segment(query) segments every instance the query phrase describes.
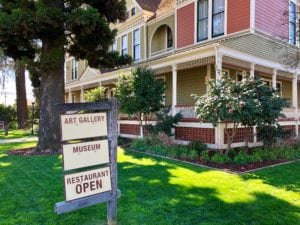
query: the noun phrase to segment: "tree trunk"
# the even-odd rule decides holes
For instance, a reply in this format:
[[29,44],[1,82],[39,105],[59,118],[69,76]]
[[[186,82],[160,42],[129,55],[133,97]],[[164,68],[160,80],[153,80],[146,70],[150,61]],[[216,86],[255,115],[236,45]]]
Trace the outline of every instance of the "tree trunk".
[[5,123],[4,128],[4,135],[7,136],[8,136],[8,131],[9,125],[8,124],[6,125]]
[[38,142],[37,151],[47,151],[56,152],[60,150],[61,146],[61,137],[60,120],[59,113],[56,109],[56,105],[64,103],[64,39],[62,34],[62,37],[53,41],[48,40],[43,42],[41,61],[42,65],[41,82],[41,89],[40,116],[38,136],[39,140]]
[[19,60],[16,60],[15,70],[16,78],[16,91],[17,99],[16,97],[17,114],[18,128],[20,129],[24,129],[26,125],[26,123],[28,119],[28,114],[27,101],[26,92],[25,73],[25,67],[24,63]]

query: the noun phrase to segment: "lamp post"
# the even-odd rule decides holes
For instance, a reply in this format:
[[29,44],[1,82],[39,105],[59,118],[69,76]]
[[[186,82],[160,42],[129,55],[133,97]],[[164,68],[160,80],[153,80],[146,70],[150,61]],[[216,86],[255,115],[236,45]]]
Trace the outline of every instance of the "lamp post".
[[32,127],[31,134],[34,135],[34,131],[33,127],[34,123],[34,108],[35,102],[32,102]]

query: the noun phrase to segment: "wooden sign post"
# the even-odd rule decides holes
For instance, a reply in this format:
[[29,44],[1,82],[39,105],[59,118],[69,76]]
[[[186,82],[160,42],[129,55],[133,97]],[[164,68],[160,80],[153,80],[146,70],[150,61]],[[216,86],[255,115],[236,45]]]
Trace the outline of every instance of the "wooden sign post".
[[[65,114],[61,116],[62,145],[63,153],[63,169],[65,173],[64,177],[65,195],[65,201],[61,202],[55,204],[55,213],[61,214],[73,211],[82,208],[101,203],[107,202],[107,215],[108,225],[117,225],[117,198],[121,195],[117,187],[117,148],[118,126],[117,122],[118,112],[118,103],[114,98],[110,102],[98,103],[90,103],[64,104],[57,107],[60,112],[91,110],[98,111],[93,113]],[[74,141],[71,143],[68,141]],[[76,172],[71,171],[76,170]]]

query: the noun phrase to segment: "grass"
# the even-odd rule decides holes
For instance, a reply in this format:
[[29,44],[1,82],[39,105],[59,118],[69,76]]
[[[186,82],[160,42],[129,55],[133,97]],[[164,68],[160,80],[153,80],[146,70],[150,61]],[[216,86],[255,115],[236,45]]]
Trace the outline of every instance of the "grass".
[[[300,225],[300,161],[293,163],[248,174],[241,176],[218,171],[205,169],[181,163],[143,155],[142,153],[135,153],[119,150],[118,158],[119,176],[119,187],[123,193],[118,203],[118,224],[123,225],[201,225]],[[54,203],[64,200],[62,165],[61,156],[36,156],[26,157],[6,155],[5,151],[13,146],[18,147],[30,147],[35,143],[19,144],[0,145],[0,225],[89,225],[104,224],[106,216],[106,205],[102,204],[83,209],[64,215],[56,215],[53,209]]]
[[4,130],[1,130],[0,133],[0,139],[15,139],[20,138],[27,137],[31,136],[31,130],[17,129],[19,130],[9,130],[8,135],[9,136],[5,136],[4,134]]

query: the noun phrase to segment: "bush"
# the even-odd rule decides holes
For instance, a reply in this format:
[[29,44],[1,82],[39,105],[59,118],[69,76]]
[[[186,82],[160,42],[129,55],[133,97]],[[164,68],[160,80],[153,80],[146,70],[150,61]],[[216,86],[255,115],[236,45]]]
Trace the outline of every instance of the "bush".
[[250,161],[249,157],[250,158],[248,154],[243,150],[240,150],[238,154],[234,156],[233,161],[236,164],[246,164]]
[[226,154],[223,154],[219,152],[216,152],[212,157],[210,160],[212,162],[222,164],[230,163],[231,161],[230,157]]
[[147,147],[147,145],[144,139],[136,139],[131,143],[130,147],[131,149],[139,151],[145,151]]
[[194,150],[198,153],[199,157],[202,152],[207,150],[207,145],[201,141],[195,140],[197,141],[191,141],[188,146],[189,149]]
[[200,157],[202,160],[206,161],[210,161],[210,157],[209,152],[208,150],[201,152]]
[[258,137],[262,140],[264,149],[269,148],[274,148],[274,147],[279,145],[280,144],[286,139],[290,138],[292,134],[293,133],[289,130],[284,130],[280,125],[274,126],[267,125],[265,126],[261,126],[257,128],[257,133]]

